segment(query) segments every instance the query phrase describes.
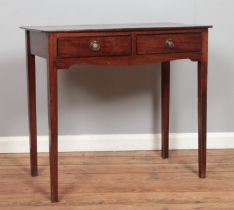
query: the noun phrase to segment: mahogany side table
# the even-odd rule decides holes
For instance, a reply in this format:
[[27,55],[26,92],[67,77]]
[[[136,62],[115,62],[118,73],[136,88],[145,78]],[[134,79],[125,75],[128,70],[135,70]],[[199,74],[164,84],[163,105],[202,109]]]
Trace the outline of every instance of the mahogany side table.
[[161,76],[162,110],[162,158],[168,158],[169,142],[169,107],[170,73],[170,61],[178,59],[188,59],[198,62],[198,133],[199,151],[198,149],[199,175],[200,178],[205,178],[206,174],[206,149],[207,117],[207,83],[208,41],[208,29],[213,26],[204,26],[188,25],[169,23],[154,23],[149,24],[107,25],[54,26],[22,27],[26,33],[26,47],[27,69],[29,122],[30,140],[30,148],[31,176],[38,176],[37,157],[37,137],[36,114],[36,94],[35,71],[35,56],[39,56],[47,59],[48,83],[49,132],[50,144],[49,148],[50,166],[51,198],[52,202],[58,202],[58,88],[57,75],[58,69],[66,69],[75,64],[114,65],[129,65],[144,64],[162,62]]

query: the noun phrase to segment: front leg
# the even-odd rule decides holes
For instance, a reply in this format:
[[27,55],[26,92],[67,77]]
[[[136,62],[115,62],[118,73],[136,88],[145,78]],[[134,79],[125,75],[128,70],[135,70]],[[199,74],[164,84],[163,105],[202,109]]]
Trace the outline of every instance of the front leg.
[[198,63],[198,132],[199,156],[199,177],[201,178],[205,178],[206,176],[206,157],[207,137],[207,95],[208,65],[208,30],[206,30],[202,32],[202,54],[201,59]]
[[49,51],[48,58],[48,102],[49,118],[48,116],[49,122],[49,149],[50,167],[50,171],[51,193],[51,201],[53,202],[57,202],[58,200],[58,100],[57,69],[55,65],[56,58],[55,41],[53,34],[49,34],[48,41],[48,46],[49,44],[48,51]]
[[207,63],[203,61],[202,61],[198,63],[198,131],[199,157],[199,177],[201,178],[205,178],[206,176],[206,147],[207,141],[206,137],[207,129]]

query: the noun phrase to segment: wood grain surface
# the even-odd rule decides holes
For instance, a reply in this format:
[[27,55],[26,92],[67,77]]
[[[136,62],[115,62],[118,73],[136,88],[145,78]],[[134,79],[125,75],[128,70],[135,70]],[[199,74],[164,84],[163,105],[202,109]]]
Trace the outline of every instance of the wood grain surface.
[[[111,56],[127,56],[131,55],[131,36],[129,35],[122,36],[124,35],[120,36],[98,36],[76,37],[67,37],[58,39],[58,57],[62,58],[89,57]],[[90,43],[93,41],[97,41],[100,45],[100,50],[96,51],[91,50],[90,47]]]
[[[167,53],[171,53],[192,52],[200,52],[201,50],[201,35],[200,33],[174,34],[169,33],[169,34],[156,35],[152,34],[140,35],[137,36],[137,54],[140,55],[154,54]],[[172,39],[175,45],[172,49],[168,48],[165,43],[168,39]]]
[[38,159],[39,167],[39,176],[32,178],[29,174],[30,169],[29,164],[29,154],[0,154],[0,210],[55,210],[150,210],[191,210],[195,209],[214,210],[228,209],[233,210],[234,202],[234,150],[208,150],[207,175],[207,179],[199,179],[197,176],[197,150],[191,150],[189,151],[171,151],[170,155],[171,159],[161,159],[159,151],[119,152],[97,152],[59,153],[59,163],[60,181],[59,185],[60,197],[60,202],[56,203],[50,203],[49,177],[49,161],[47,153],[39,153]]

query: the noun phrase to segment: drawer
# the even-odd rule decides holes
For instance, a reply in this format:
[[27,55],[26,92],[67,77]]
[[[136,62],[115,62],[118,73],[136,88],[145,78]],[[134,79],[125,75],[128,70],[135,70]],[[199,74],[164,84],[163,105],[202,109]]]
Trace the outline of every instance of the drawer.
[[198,52],[201,51],[201,34],[199,33],[191,33],[187,34],[165,34],[155,35],[153,34],[137,35],[137,54],[141,55],[146,54],[170,53],[194,52]]
[[131,36],[129,35],[120,35],[118,36],[99,36],[71,37],[67,37],[59,38],[58,41],[58,57],[65,58],[69,58],[90,57],[113,56],[124,56],[131,55]]

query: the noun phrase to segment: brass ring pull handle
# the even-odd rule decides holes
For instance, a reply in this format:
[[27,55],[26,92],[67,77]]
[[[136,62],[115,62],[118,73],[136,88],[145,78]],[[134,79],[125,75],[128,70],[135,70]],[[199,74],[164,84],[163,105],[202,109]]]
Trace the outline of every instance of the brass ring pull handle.
[[167,38],[166,43],[167,48],[172,49],[175,47],[175,44],[173,39],[168,39]]
[[90,48],[91,50],[96,52],[100,50],[101,47],[99,42],[95,40],[94,40],[90,42]]

